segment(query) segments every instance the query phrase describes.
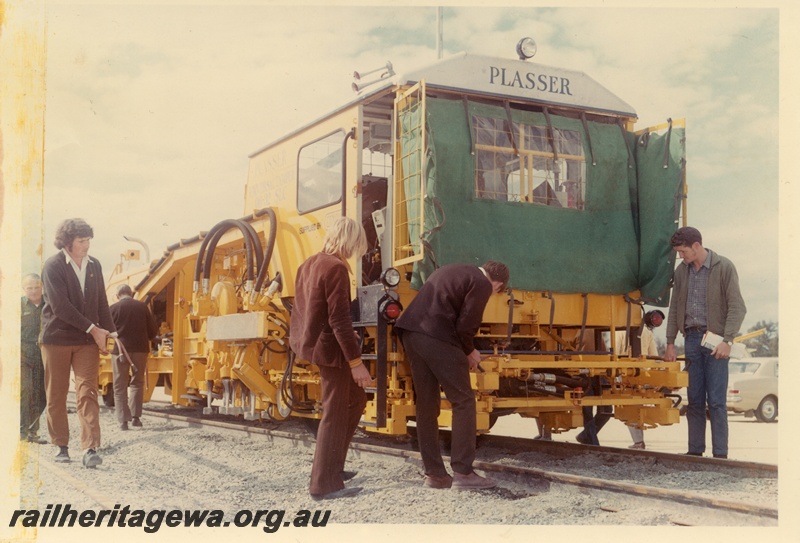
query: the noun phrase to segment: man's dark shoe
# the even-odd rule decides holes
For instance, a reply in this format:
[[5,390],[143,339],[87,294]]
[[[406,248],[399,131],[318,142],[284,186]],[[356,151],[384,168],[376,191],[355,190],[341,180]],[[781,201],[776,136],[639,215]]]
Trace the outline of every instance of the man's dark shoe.
[[311,498],[315,501],[326,500],[330,500],[334,499],[343,498],[353,497],[359,493],[362,489],[362,487],[352,487],[348,488],[345,488],[325,494],[310,494]]
[[88,449],[83,457],[83,465],[87,468],[93,469],[102,463],[102,458],[98,455],[94,449]]
[[142,423],[138,417],[134,417],[132,420],[132,421],[131,425],[135,427],[141,427],[143,426]]
[[357,471],[342,471],[341,476],[343,481],[348,481],[354,478],[358,473]]
[[714,454],[713,457],[716,458],[723,459],[727,459],[728,457],[728,455],[726,454]]
[[124,431],[130,430],[129,429],[127,421],[120,423],[120,429]]
[[66,463],[70,462],[70,459],[67,446],[59,446],[59,451],[54,460],[55,462],[62,463]]
[[697,452],[686,452],[685,455],[691,456],[695,456],[702,457],[703,455],[703,453]]
[[45,439],[40,437],[36,434],[29,434],[27,438],[27,441],[31,443],[40,444],[46,444],[49,442]]
[[424,479],[423,486],[434,489],[448,489],[452,487],[453,478],[449,475],[439,476],[430,475],[426,475]]
[[585,437],[585,435],[582,431],[581,433],[577,434],[575,440],[582,444],[588,445],[591,444],[591,441]]

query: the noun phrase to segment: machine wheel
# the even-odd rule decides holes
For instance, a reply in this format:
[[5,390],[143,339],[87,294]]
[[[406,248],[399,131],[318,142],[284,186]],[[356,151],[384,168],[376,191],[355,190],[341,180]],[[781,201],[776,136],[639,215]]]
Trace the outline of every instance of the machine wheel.
[[776,397],[772,396],[766,396],[760,403],[758,407],[755,411],[756,418],[762,422],[773,422],[776,420],[778,413],[778,402]]
[[284,412],[280,405],[270,403],[267,407],[266,412],[269,419],[274,422],[278,422],[285,421],[289,414]]
[[108,390],[103,393],[102,396],[103,402],[106,407],[112,408],[115,406],[114,397],[113,387],[108,387]]
[[275,403],[271,403],[267,406],[266,413],[268,418],[273,421],[278,422],[286,420],[293,410],[284,402],[283,390],[281,384],[276,395]]

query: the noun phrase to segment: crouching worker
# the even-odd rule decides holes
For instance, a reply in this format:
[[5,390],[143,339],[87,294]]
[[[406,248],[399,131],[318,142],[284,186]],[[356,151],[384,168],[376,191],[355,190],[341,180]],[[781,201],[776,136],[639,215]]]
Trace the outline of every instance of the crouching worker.
[[362,362],[360,344],[352,324],[350,290],[350,267],[347,261],[352,257],[361,257],[367,249],[366,235],[361,224],[344,217],[337,220],[329,230],[323,242],[323,250],[306,260],[298,269],[296,280],[295,295],[290,324],[290,346],[297,356],[318,366],[321,380],[321,396],[323,415],[318,429],[309,490],[311,497],[316,500],[350,497],[361,491],[360,487],[345,488],[344,481],[353,477],[356,473],[343,471],[350,442],[366,405],[366,394],[363,389],[371,383],[371,376]]
[[[473,347],[473,339],[481,324],[485,307],[492,293],[501,293],[509,280],[509,270],[505,264],[490,261],[480,267],[452,263],[433,272],[395,325],[410,363],[416,398],[416,423],[418,440],[425,471],[424,486],[434,488],[482,489],[497,486],[494,480],[480,476],[473,471],[476,445],[476,403],[468,372],[477,368],[480,362],[480,353]],[[451,405],[453,413],[451,459],[453,478],[449,475],[444,465],[439,445],[437,420],[440,412],[440,385]]]

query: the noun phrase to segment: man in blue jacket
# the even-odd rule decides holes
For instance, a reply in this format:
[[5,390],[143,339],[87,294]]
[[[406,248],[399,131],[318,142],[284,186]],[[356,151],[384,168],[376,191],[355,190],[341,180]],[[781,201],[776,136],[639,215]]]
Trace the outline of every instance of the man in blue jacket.
[[44,290],[40,341],[44,365],[47,402],[46,415],[51,442],[60,448],[55,462],[69,462],[69,427],[66,404],[70,381],[70,370],[74,373],[77,410],[80,426],[80,441],[84,450],[83,463],[86,468],[94,468],[103,462],[97,453],[100,443],[99,406],[97,396],[99,361],[100,353],[107,354],[107,337],[116,330],[109,311],[101,264],[88,255],[93,229],[82,219],[69,219],[62,222],[57,229],[54,243],[59,252],[45,262],[42,273]]

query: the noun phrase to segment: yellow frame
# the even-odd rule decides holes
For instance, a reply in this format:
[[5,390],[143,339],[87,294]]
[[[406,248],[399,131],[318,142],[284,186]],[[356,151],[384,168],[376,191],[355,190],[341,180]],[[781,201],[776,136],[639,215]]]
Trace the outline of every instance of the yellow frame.
[[[421,81],[403,92],[399,92],[395,100],[394,130],[395,138],[395,170],[393,184],[393,221],[392,252],[394,265],[398,266],[422,260],[424,253],[422,242],[425,215],[424,211],[425,179],[425,171],[427,147],[425,124],[426,107],[425,96],[425,82]],[[403,127],[398,121],[400,112],[415,107],[421,108],[420,125],[407,128],[407,132],[420,130],[420,147],[402,155],[400,145]],[[415,197],[419,199],[419,215],[417,227],[420,233],[419,239],[415,242],[411,240],[409,220],[407,210],[408,197],[406,196],[405,183],[410,180],[418,185],[419,191]],[[418,174],[411,174],[404,171],[403,166],[404,161],[412,157],[417,152],[419,156],[419,167]]]

